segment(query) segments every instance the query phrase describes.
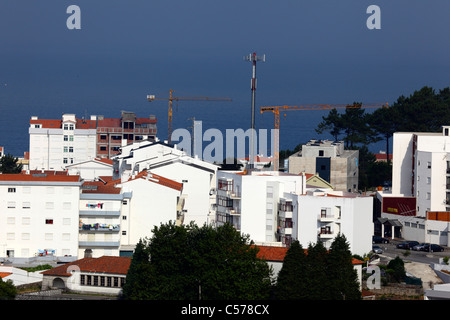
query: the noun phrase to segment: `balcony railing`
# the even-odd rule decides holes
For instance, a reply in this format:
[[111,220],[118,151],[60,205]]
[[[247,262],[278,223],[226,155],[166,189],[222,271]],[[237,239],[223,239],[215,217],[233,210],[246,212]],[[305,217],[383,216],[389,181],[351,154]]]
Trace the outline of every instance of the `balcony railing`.
[[120,211],[118,210],[110,210],[112,211],[104,210],[83,210],[79,211],[79,213],[80,216],[112,216],[116,217],[120,216]]
[[96,223],[94,224],[80,224],[79,229],[81,231],[85,231],[104,232],[116,232],[120,231],[120,225],[118,224],[104,224]]
[[118,247],[120,246],[120,242],[118,241],[79,241],[78,243],[79,247]]

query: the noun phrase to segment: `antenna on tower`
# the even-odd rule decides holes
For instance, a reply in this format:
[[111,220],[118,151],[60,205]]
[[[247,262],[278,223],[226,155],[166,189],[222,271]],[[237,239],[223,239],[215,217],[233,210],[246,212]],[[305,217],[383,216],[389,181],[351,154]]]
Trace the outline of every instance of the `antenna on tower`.
[[265,54],[261,56],[258,56],[254,53],[244,57],[244,60],[252,62],[253,67],[252,71],[251,88],[252,95],[251,112],[251,135],[250,139],[249,158],[249,168],[253,168],[254,154],[254,146],[255,124],[255,107],[256,85],[256,62],[259,61],[265,62]]

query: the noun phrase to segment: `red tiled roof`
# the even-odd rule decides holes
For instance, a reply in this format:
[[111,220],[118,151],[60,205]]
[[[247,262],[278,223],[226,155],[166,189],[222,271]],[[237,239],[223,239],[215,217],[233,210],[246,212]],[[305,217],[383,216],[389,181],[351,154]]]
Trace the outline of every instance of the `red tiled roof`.
[[256,246],[259,250],[257,254],[258,259],[262,259],[270,261],[278,261],[283,262],[285,255],[289,248],[285,247],[265,246]]
[[[256,246],[259,250],[260,251],[256,254],[259,259],[263,259],[269,261],[276,261],[283,262],[286,254],[289,248],[288,247],[266,246]],[[363,264],[364,262],[355,258],[352,258],[352,264],[354,265],[359,264]],[[307,255],[307,249],[304,249],[304,250]]]
[[[376,161],[377,160],[386,160],[387,156],[387,154],[383,153],[379,153],[375,154]],[[393,158],[393,154],[389,154],[389,159],[392,160]]]
[[106,158],[96,158],[93,160],[100,162],[110,165],[114,164],[113,163],[113,160]]
[[0,272],[0,278],[4,278],[10,275],[12,275],[12,273],[6,272]]
[[68,272],[69,267],[74,266],[78,267],[80,271],[87,272],[105,273],[116,274],[127,274],[131,261],[131,257],[121,257],[107,256],[103,256],[98,258],[85,258],[78,260],[56,267],[52,269],[41,272],[43,275],[62,276],[69,276],[72,274]]
[[86,194],[87,193],[109,194],[120,194],[121,190],[120,188],[116,188],[115,185],[111,184],[105,184],[101,181],[85,181],[82,186],[95,186],[98,188],[94,189],[82,189],[82,193]]
[[65,182],[80,182],[80,175],[70,175],[52,174],[42,175],[40,172],[39,175],[27,174],[22,173],[18,174],[0,174],[0,181],[42,181]]
[[155,174],[150,172],[144,171],[139,172],[134,178],[131,178],[127,181],[131,181],[137,179],[147,179],[147,175],[149,179],[148,181],[151,181],[159,184],[176,190],[181,191],[183,187],[183,184],[175,181]]

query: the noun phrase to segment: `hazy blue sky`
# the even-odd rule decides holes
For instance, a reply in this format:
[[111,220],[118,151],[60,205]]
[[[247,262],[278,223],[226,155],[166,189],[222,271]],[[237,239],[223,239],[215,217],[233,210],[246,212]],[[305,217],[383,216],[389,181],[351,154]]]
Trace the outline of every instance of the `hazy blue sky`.
[[[212,0],[95,1],[89,0],[0,0],[0,108],[4,117],[0,122],[0,145],[19,155],[27,148],[28,141],[16,151],[10,140],[27,138],[28,119],[32,114],[45,118],[59,118],[63,112],[94,114],[117,117],[122,109],[135,111],[142,116],[157,114],[160,133],[166,138],[167,102],[147,102],[145,96],[150,93],[166,98],[171,87],[178,96],[231,97],[232,103],[203,106],[199,103],[179,103],[179,113],[175,114],[174,127],[190,125],[186,122],[189,116],[208,119],[210,126],[244,127],[250,124],[250,89],[251,63],[243,61],[243,56],[253,52],[266,55],[266,62],[257,64],[257,106],[315,104],[339,104],[360,101],[365,103],[384,102],[393,103],[401,95],[408,95],[424,86],[441,89],[450,85],[450,1],[446,0],[360,0],[324,1]],[[286,138],[280,147],[294,147],[297,141],[312,138],[312,132],[321,114],[291,113],[282,125],[281,136]],[[81,8],[81,30],[68,30],[66,8],[75,4]],[[369,16],[365,11],[372,4],[381,8],[381,30],[369,30],[365,24]],[[257,124],[271,127],[274,117],[258,115]],[[302,129],[305,136],[295,137]]]

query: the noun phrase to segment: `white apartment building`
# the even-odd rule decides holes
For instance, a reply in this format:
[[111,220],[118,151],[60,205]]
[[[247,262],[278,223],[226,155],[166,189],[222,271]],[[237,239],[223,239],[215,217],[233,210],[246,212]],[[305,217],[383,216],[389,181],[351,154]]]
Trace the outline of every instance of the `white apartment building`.
[[221,225],[227,222],[231,224],[243,234],[248,234],[253,241],[258,242],[277,242],[277,211],[279,200],[285,192],[293,192],[300,195],[306,191],[306,179],[305,175],[296,175],[270,171],[245,171],[241,172],[231,171],[219,171],[217,173],[217,185],[215,191],[217,200],[213,207],[216,217],[216,224]]
[[31,257],[42,254],[52,254],[60,256],[70,255],[76,256],[78,252],[79,198],[81,183],[79,176],[73,176],[45,173],[36,173],[32,174],[0,174],[0,257]]
[[78,248],[78,257],[90,256],[94,257],[109,256],[118,256],[122,255],[122,248],[126,253],[130,251],[121,247],[122,242],[128,244],[129,232],[128,226],[130,213],[129,206],[132,194],[128,192],[122,192],[121,188],[117,187],[113,184],[106,184],[101,181],[83,182],[82,190],[79,201],[79,225]]
[[96,157],[96,126],[95,121],[80,119],[76,119],[75,114],[64,114],[61,120],[55,120],[39,119],[35,115],[30,119],[29,135],[30,139],[29,149],[30,153],[29,166],[29,170],[63,170],[67,165],[85,161]]
[[308,191],[306,183],[307,178],[305,174],[297,175],[265,171],[229,172],[219,170],[217,174],[218,181],[216,190],[217,202],[214,206],[216,213],[218,225],[228,222],[243,234],[248,234],[252,240],[258,243],[278,243],[284,246],[289,246],[293,240],[298,240],[306,248],[310,243],[323,242],[328,249],[334,238],[340,233],[345,235],[349,243],[352,253],[364,255],[371,251],[373,228],[372,218],[373,214],[373,198],[351,193],[334,191],[325,188],[321,191],[315,187]]
[[123,234],[120,241],[121,250],[125,251],[129,248],[134,248],[141,238],[150,237],[155,226],[157,227],[170,221],[175,222],[182,220],[183,206],[182,196],[183,184],[147,171],[144,171],[121,183],[122,193],[128,193],[132,195],[128,205],[128,214],[125,219],[123,213],[121,225]]
[[450,126],[443,126],[442,132],[438,133],[426,133],[404,132],[394,133],[393,143],[392,194],[416,197],[417,201],[417,216],[425,217],[427,211],[450,211]]
[[450,244],[448,234],[450,230],[448,213],[450,209],[450,126],[443,126],[442,131],[437,133],[409,132],[398,132],[393,135],[392,192],[378,192],[377,196],[382,204],[381,209],[381,221],[389,228],[392,224],[396,235],[408,240],[413,240],[438,244],[446,246]]
[[181,197],[184,203],[182,221],[188,225],[191,221],[200,226],[213,223],[215,219],[215,215],[210,213],[211,204],[215,202],[215,197],[210,194],[211,189],[215,188],[216,182],[216,174],[218,166],[188,155],[184,151],[178,150],[176,146],[169,145],[161,142],[142,141],[127,145],[122,147],[122,153],[113,158],[113,179],[119,179],[123,182],[145,170],[158,175],[172,180],[182,184],[183,186]]
[[334,239],[339,233],[345,235],[350,247],[352,253],[362,255],[369,253],[372,248],[372,243],[373,225],[372,221],[373,211],[373,197],[360,195],[351,193],[331,191],[309,191],[305,194],[285,193],[280,200],[278,211],[278,223],[279,237],[280,241],[289,244],[289,239],[297,239],[305,248],[311,243],[315,243],[321,241],[328,250]]

